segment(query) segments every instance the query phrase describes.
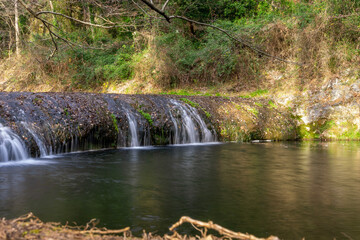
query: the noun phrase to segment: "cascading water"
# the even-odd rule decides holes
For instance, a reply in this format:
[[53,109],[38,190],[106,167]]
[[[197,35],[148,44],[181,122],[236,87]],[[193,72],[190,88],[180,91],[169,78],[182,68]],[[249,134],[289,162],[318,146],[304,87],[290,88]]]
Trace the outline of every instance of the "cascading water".
[[[192,107],[187,104],[182,104],[175,100],[171,99],[170,101],[174,107],[172,111],[170,111],[170,116],[172,121],[174,125],[175,132],[174,141],[175,144],[193,143],[204,142],[211,142],[215,141],[215,138],[209,129],[207,128],[205,123],[200,116],[196,109]],[[173,112],[178,112],[177,117],[175,117]]]
[[1,161],[24,159],[31,156],[38,157],[44,157],[48,155],[72,152],[130,146],[133,147],[153,145],[197,143],[210,142],[216,141],[216,132],[207,120],[202,118],[203,112],[183,101],[177,100],[169,96],[145,95],[102,95],[78,93],[74,94],[24,93],[0,93],[0,118],[3,125],[16,124],[23,136],[19,137],[8,128],[1,126],[0,153]]
[[211,142],[215,141],[215,138],[211,132],[207,127],[205,123],[200,116],[196,109],[189,106],[188,108],[191,113],[191,114],[195,119],[196,121],[199,125],[201,130],[202,136],[202,142]]
[[127,118],[128,120],[129,126],[131,137],[131,147],[135,147],[139,146],[138,135],[137,124],[136,120],[132,114],[126,109],[125,108]]
[[29,124],[25,122],[21,122],[21,123],[26,129],[33,137],[39,149],[40,153],[40,157],[43,157],[49,155],[47,154],[51,154],[51,151],[50,153],[48,152],[46,147],[44,143],[40,139],[35,132],[29,125]]
[[8,127],[4,127],[1,123],[0,125],[0,162],[4,162],[14,160],[23,160],[28,158],[28,154],[25,148],[25,146],[22,140],[14,133]]

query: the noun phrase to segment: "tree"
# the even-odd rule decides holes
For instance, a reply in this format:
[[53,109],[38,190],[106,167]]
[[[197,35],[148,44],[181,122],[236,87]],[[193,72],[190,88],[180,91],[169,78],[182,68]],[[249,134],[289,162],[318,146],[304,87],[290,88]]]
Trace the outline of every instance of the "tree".
[[[211,23],[206,23],[181,15],[176,15],[179,5],[179,1],[172,2],[171,0],[158,1],[155,3],[151,0],[131,0],[132,5],[128,5],[124,2],[120,2],[92,0],[87,0],[77,1],[81,8],[83,13],[83,20],[80,20],[79,15],[74,16],[73,12],[66,14],[58,12],[45,10],[35,11],[22,0],[18,0],[31,15],[42,22],[45,27],[48,31],[54,46],[55,47],[50,56],[53,56],[58,49],[57,40],[61,40],[70,45],[78,45],[56,32],[56,28],[47,18],[47,16],[58,16],[72,21],[77,24],[82,24],[88,27],[95,27],[108,29],[121,28],[131,31],[138,28],[137,26],[141,20],[137,16],[141,14],[145,17],[155,20],[166,21],[171,24],[172,20],[178,19],[193,24],[212,28],[217,30],[228,36],[232,40],[256,52],[260,55],[266,56],[284,62],[298,64],[270,54],[255,46],[250,42],[238,36],[235,36],[230,32]],[[120,21],[116,21],[111,17],[115,14],[121,15],[123,12],[135,19],[131,25],[130,25]],[[98,10],[95,15],[98,23],[91,23],[90,5],[96,6]],[[168,12],[173,12],[173,15],[168,14]],[[137,6],[137,10],[133,8]],[[158,14],[157,16],[152,13]]]
[[16,54],[19,58],[20,54],[20,38],[19,21],[18,4],[18,0],[14,0],[14,10],[15,20],[14,24],[15,32],[15,38],[16,50]]

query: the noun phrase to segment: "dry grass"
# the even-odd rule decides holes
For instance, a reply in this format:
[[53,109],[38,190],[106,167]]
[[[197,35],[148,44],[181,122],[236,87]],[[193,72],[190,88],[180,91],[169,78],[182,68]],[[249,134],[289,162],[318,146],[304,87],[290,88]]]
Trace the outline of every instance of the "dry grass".
[[[183,71],[169,58],[168,49],[157,49],[155,40],[156,28],[148,32],[138,32],[134,42],[139,53],[134,68],[133,80],[107,82],[102,86],[98,86],[87,91],[118,93],[158,93],[176,89],[190,88],[195,91],[199,91],[207,93],[220,92],[224,95],[243,95],[258,89],[268,89],[274,91],[297,91],[314,87],[332,79],[341,77],[346,78],[349,83],[356,81],[360,75],[359,65],[360,61],[359,49],[360,44],[354,40],[360,39],[360,31],[358,26],[353,25],[351,19],[343,18],[334,18],[324,15],[320,15],[315,18],[312,23],[302,28],[298,27],[299,22],[296,18],[275,22],[267,25],[253,35],[261,48],[270,54],[287,60],[301,63],[301,66],[280,62],[260,55],[236,45],[237,64],[230,78],[224,80],[216,74],[216,67],[223,64],[220,59],[214,66],[208,66],[204,74],[193,79],[189,71]],[[74,75],[67,61],[58,62],[53,60],[47,60],[39,54],[30,53],[23,55],[20,59],[12,58],[0,60],[0,91],[33,91],[37,92],[52,91],[77,91],[71,84]],[[142,51],[143,45],[147,45],[147,51]]]
[[0,91],[32,91],[36,92],[63,91],[67,88],[71,74],[66,63],[59,63],[47,59],[40,55],[32,54],[26,54],[18,58],[14,55],[7,59],[0,60]]

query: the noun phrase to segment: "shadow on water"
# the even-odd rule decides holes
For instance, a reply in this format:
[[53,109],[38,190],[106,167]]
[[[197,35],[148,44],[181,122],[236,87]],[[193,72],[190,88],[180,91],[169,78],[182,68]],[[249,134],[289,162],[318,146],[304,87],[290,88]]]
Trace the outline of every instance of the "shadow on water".
[[49,159],[30,160],[29,164],[8,165],[0,164],[0,215],[9,218],[16,217],[30,211],[46,221],[76,222],[81,225],[93,218],[101,219],[100,225],[110,228],[132,227],[135,234],[140,234],[143,228],[149,231],[155,231],[159,234],[167,232],[167,228],[185,214],[203,221],[211,220],[227,228],[260,236],[276,235],[283,239],[344,239],[344,233],[356,239],[360,237],[360,142],[332,142],[328,143],[314,142],[298,143],[217,144],[135,148],[68,154]]

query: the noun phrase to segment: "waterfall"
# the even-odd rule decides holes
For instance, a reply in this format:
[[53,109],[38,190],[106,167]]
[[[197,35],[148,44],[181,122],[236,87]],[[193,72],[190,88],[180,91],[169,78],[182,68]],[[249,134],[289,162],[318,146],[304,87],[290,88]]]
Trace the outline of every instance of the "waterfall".
[[215,141],[215,139],[213,135],[209,129],[207,127],[205,123],[198,113],[197,109],[196,109],[192,107],[188,106],[188,108],[192,115],[195,119],[198,124],[199,124],[201,130],[202,136],[202,142],[211,142]]
[[[77,93],[72,94],[42,93],[25,93],[0,93],[0,121],[4,125],[0,125],[0,153],[1,161],[7,160],[24,159],[31,156],[36,157],[44,157],[48,155],[79,151],[115,148],[128,146],[133,147],[153,145],[199,143],[216,141],[216,133],[210,122],[211,118],[205,118],[204,111],[183,101],[177,100],[170,96],[146,95],[110,95]],[[13,126],[14,123],[18,128],[16,132],[22,132],[20,137],[5,126]]]
[[[210,142],[215,141],[215,138],[209,129],[207,128],[205,123],[200,116],[196,109],[187,104],[182,104],[175,100],[171,99],[170,101],[174,107],[172,111],[170,111],[170,117],[174,125],[175,131],[174,143],[177,144],[191,143],[206,142]],[[173,112],[178,113],[175,117]]]
[[29,124],[25,122],[21,122],[21,123],[26,129],[33,137],[39,149],[40,153],[40,157],[43,157],[48,155],[48,152],[46,147],[44,143],[40,139],[39,137],[33,130],[29,125]]
[[25,148],[25,146],[21,138],[11,131],[11,129],[0,124],[0,162],[4,162],[14,160],[23,160],[28,158],[28,154]]
[[127,118],[128,120],[129,126],[131,137],[131,147],[135,147],[139,146],[138,136],[137,123],[135,117],[126,109],[125,108]]

